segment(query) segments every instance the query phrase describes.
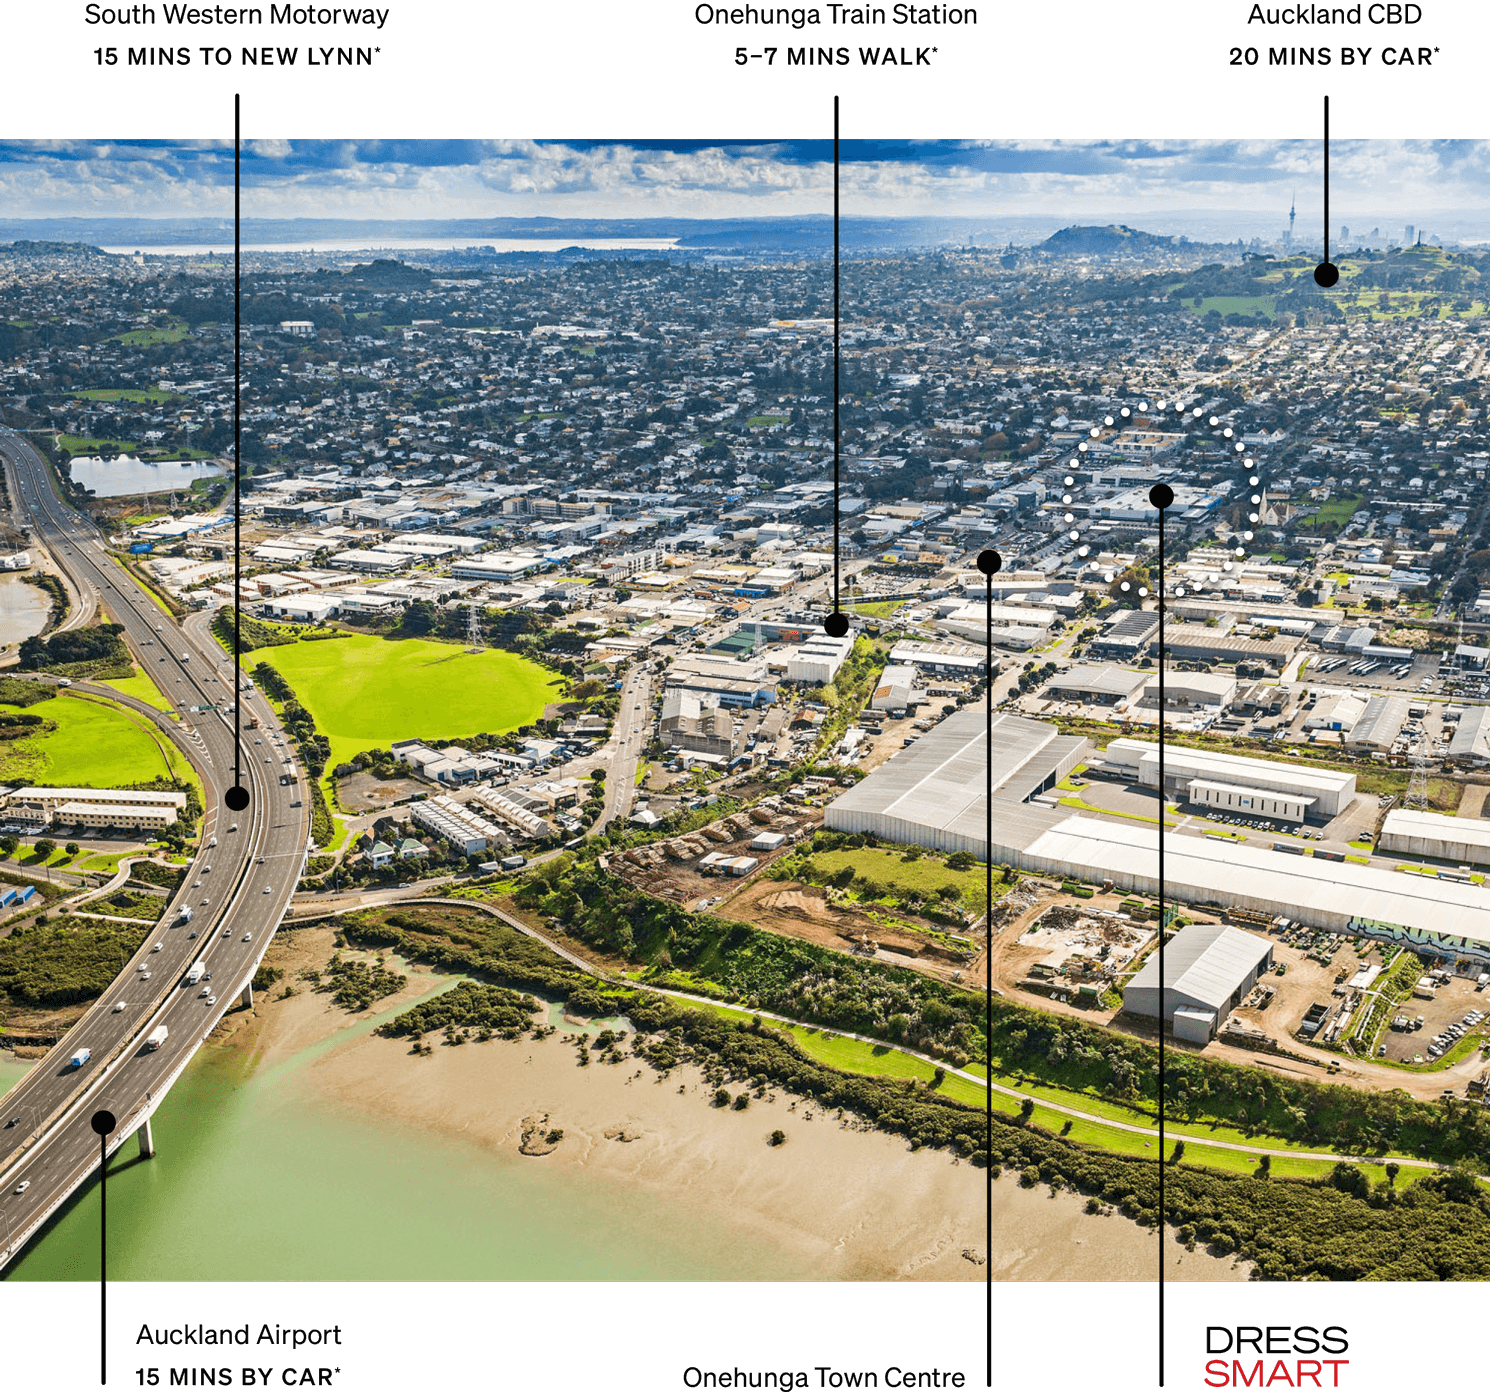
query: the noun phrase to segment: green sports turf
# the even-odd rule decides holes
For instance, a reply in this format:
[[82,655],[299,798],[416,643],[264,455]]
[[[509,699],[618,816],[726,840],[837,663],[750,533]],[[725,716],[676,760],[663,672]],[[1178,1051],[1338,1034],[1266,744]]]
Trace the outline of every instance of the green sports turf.
[[331,744],[331,767],[362,751],[415,737],[454,737],[503,732],[535,721],[559,694],[559,679],[544,667],[506,651],[488,650],[473,654],[456,645],[424,640],[391,640],[356,634],[343,639],[297,642],[256,652],[252,661],[265,660],[281,673]]

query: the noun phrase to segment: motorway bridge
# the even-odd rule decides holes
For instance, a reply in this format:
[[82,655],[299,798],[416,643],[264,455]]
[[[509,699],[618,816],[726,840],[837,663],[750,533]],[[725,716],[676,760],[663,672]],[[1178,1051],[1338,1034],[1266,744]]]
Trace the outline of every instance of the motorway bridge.
[[[210,641],[189,635],[109,552],[99,531],[60,498],[46,463],[23,436],[0,426],[0,454],[14,509],[33,528],[33,546],[48,552],[76,598],[75,615],[103,611],[123,628],[128,649],[176,709],[159,724],[189,758],[203,784],[205,808],[201,845],[163,919],[104,995],[0,1103],[0,1270],[98,1169],[99,1141],[89,1122],[97,1110],[108,1110],[118,1122],[107,1143],[111,1153],[137,1133],[143,1154],[154,1153],[149,1119],[204,1039],[237,1000],[251,1001],[251,980],[295,890],[309,847],[308,777],[282,785],[295,760],[269,704],[257,691],[240,687],[232,659]],[[223,799],[239,778],[250,799],[242,811],[229,809]],[[196,959],[205,960],[211,980],[187,986],[185,974]],[[234,704],[242,704],[241,777],[234,733]],[[170,1033],[157,1050],[145,1050],[144,1041],[162,1024]],[[83,1067],[71,1069],[68,1061],[83,1046],[91,1053]]]

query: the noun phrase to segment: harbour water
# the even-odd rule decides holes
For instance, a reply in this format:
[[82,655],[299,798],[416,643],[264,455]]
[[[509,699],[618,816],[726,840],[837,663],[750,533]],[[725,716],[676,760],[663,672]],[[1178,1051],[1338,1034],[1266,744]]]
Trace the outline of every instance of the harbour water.
[[[242,246],[243,253],[362,253],[373,255],[416,250],[437,251],[483,250],[497,252],[554,252],[569,248],[592,250],[668,250],[676,245],[676,238],[484,238],[469,235],[461,237],[384,238],[370,244],[366,238],[335,238],[279,243],[256,242]],[[222,243],[208,243],[106,246],[100,250],[118,254],[197,256],[232,256],[233,244],[230,235]]]

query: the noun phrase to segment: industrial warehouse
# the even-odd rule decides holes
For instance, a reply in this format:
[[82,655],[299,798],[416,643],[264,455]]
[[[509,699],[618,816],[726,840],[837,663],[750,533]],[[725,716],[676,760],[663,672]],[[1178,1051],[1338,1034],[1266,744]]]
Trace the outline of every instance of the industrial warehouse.
[[[1259,795],[1266,793],[1286,797],[1270,815],[1301,822],[1305,817],[1332,818],[1347,808],[1356,795],[1356,777],[1351,773],[1169,745],[1164,752],[1164,795],[1209,807],[1236,808],[1236,793]],[[1101,769],[1151,789],[1159,788],[1159,744],[1119,737],[1102,752]]]
[[1274,962],[1271,942],[1236,928],[1219,925],[1193,925],[1180,930],[1165,947],[1164,979],[1161,990],[1159,955],[1151,955],[1123,991],[1123,1010],[1140,1016],[1163,1019],[1177,1038],[1204,1044],[1215,1036],[1219,1025]]
[[[1046,793],[1080,763],[1086,743],[1046,723],[996,714],[992,725],[993,843],[986,838],[984,713],[965,711],[953,715],[826,808],[825,827],[950,852],[961,850],[1024,869],[1154,897],[1160,893],[1157,832],[1152,826],[1065,812]],[[1490,901],[1484,888],[1465,879],[1412,876],[1398,871],[1181,833],[1167,833],[1164,896],[1174,903],[1242,909],[1340,934],[1368,935],[1453,961],[1490,962]],[[1170,747],[1166,752],[1166,793],[1209,800],[1271,792],[1281,802],[1328,817],[1348,807],[1355,793],[1354,776],[1316,768]],[[1490,855],[1474,842],[1490,832],[1490,821],[1435,819],[1430,829],[1439,855],[1466,861]],[[1104,752],[1105,766],[1151,788],[1158,786],[1156,745],[1119,739]],[[1425,828],[1399,814],[1388,821],[1388,833]]]

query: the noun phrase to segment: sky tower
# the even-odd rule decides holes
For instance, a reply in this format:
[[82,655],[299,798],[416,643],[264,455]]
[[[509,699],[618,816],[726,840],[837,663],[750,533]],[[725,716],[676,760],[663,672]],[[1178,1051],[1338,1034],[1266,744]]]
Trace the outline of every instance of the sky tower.
[[1291,203],[1289,217],[1289,224],[1285,244],[1285,249],[1291,249],[1294,227],[1296,216],[1296,191],[1291,197]]

